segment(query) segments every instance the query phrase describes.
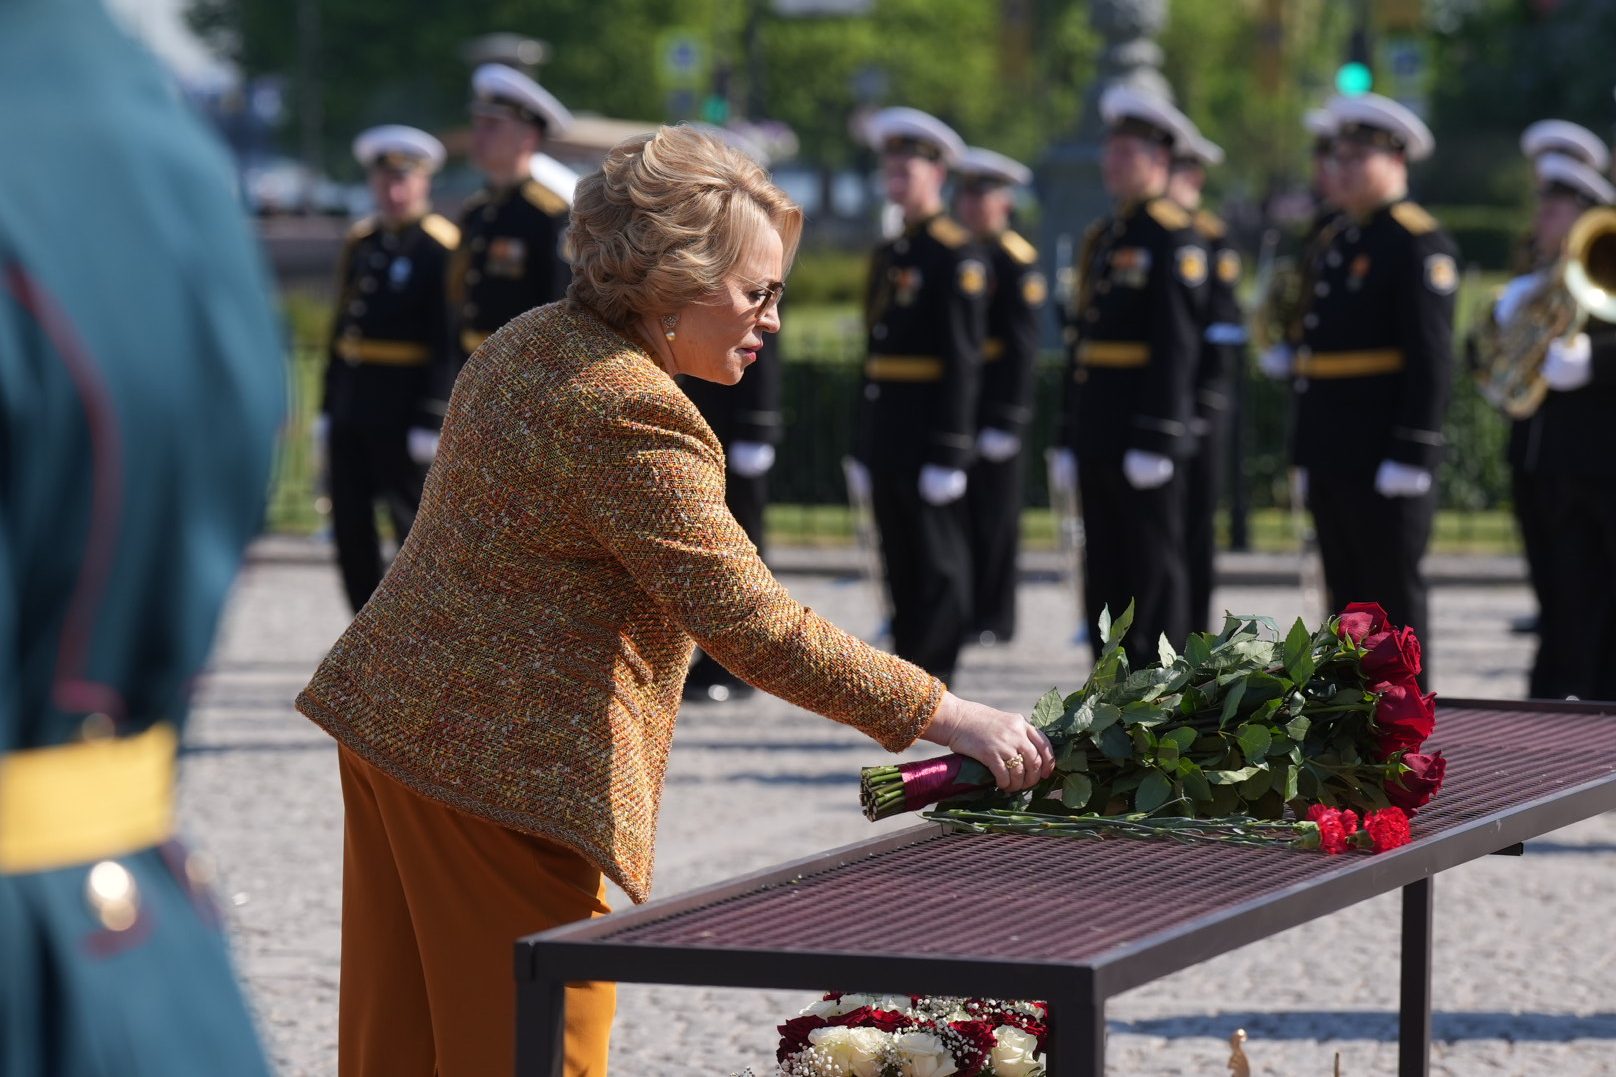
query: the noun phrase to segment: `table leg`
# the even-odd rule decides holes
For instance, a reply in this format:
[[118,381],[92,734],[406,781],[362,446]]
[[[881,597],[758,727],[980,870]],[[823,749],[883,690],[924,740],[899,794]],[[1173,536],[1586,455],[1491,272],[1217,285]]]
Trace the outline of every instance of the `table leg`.
[[1065,998],[1052,997],[1047,1000],[1049,1025],[1047,1077],[1104,1077],[1106,1048],[1105,1007],[1103,999],[1071,997]]
[[1402,913],[1400,1024],[1398,1077],[1428,1077],[1432,1025],[1431,1014],[1431,974],[1433,931],[1433,879],[1427,878],[1404,887]]
[[544,978],[518,979],[516,1005],[516,1077],[562,1077],[565,1040],[565,984]]

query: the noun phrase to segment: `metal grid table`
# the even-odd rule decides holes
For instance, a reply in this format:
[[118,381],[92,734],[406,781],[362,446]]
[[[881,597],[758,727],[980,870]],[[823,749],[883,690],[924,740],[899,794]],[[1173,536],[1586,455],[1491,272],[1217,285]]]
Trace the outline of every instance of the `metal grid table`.
[[523,1077],[560,1077],[564,983],[588,980],[716,986],[945,994],[1044,999],[1050,1004],[1050,1077],[1094,1077],[1104,1072],[1105,1000],[1121,992],[1388,891],[1403,888],[1399,1074],[1414,1077],[1428,1073],[1433,875],[1488,854],[1518,851],[1521,842],[1616,807],[1616,747],[1609,736],[1616,704],[1444,701],[1431,747],[1446,751],[1450,775],[1441,795],[1419,814],[1412,844],[1384,854],[1327,856],[1274,848],[949,832],[931,823],[626,911],[523,938],[515,946],[518,989],[517,1073]]

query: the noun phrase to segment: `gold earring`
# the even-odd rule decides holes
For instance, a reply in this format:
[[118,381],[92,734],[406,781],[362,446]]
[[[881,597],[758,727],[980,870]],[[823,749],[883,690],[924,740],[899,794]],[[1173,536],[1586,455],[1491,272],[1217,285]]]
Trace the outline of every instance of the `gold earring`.
[[662,322],[665,331],[664,334],[666,340],[672,343],[676,338],[676,333],[673,327],[677,324],[677,316],[669,314],[663,317]]

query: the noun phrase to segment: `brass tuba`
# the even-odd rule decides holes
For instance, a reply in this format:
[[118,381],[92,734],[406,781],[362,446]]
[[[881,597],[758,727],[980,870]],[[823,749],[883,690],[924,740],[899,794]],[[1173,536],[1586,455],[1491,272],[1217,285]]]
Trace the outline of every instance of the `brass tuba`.
[[1517,307],[1507,324],[1499,326],[1489,312],[1476,335],[1476,374],[1482,396],[1511,419],[1524,419],[1536,413],[1548,390],[1540,371],[1551,341],[1577,334],[1589,316],[1616,323],[1616,208],[1597,207],[1584,212],[1571,228],[1561,262],[1543,275],[1543,283]]

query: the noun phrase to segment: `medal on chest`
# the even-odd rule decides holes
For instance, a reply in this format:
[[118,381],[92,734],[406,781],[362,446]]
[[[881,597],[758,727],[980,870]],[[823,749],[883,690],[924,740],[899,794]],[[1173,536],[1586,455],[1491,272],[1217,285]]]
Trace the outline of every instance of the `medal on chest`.
[[918,267],[904,267],[888,270],[893,286],[893,296],[897,305],[906,307],[912,305],[917,298],[923,283],[922,273]]
[[502,236],[491,239],[487,248],[487,259],[484,271],[486,276],[510,278],[521,278],[524,274],[527,250],[525,241],[520,238]]

